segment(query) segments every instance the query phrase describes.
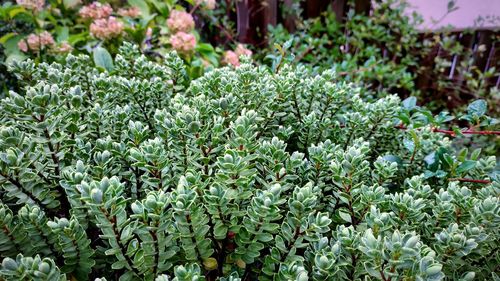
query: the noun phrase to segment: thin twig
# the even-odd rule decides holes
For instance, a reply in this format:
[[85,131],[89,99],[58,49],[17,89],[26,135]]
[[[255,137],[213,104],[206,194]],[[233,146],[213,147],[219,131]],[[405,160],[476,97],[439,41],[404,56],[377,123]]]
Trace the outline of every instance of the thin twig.
[[492,182],[489,180],[470,179],[468,179],[470,178],[450,178],[449,181],[455,181],[466,182],[473,183],[488,184]]
[[[489,130],[481,131],[472,130],[471,128],[467,128],[469,129],[459,131],[461,134],[480,135],[500,135],[500,131],[493,131]],[[453,130],[449,130],[441,129],[433,127],[432,132],[442,133],[445,134],[455,137],[457,133]],[[397,126],[394,127],[398,129],[404,130],[408,129],[408,128],[401,124]]]

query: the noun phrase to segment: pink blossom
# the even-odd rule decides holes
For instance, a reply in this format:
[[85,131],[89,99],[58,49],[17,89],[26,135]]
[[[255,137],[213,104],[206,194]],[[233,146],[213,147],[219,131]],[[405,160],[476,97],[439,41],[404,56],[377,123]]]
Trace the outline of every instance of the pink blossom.
[[[32,34],[28,35],[27,40],[26,39],[28,48],[33,51],[38,51],[42,49],[47,46],[51,46],[55,44],[54,40],[52,36],[49,32],[45,31],[39,34]],[[23,47],[25,46],[21,46],[19,47]]]
[[114,17],[110,17],[106,19],[96,19],[90,26],[90,32],[92,36],[99,39],[104,40],[112,38],[117,37],[123,32],[124,28],[123,23],[119,21]]
[[194,29],[195,23],[193,18],[192,15],[186,12],[177,10],[173,10],[170,14],[168,19],[167,20],[167,25],[171,32],[173,33],[182,31],[183,32],[188,32]]
[[148,39],[152,37],[153,33],[153,29],[150,27],[148,27],[146,31],[146,36]]
[[235,48],[235,53],[239,56],[237,57],[244,56],[250,56],[252,55],[252,51],[248,49],[242,44],[238,44],[236,50]]
[[188,53],[192,51],[195,48],[196,44],[196,39],[194,35],[189,33],[187,33],[180,31],[170,37],[170,43],[172,46],[172,48],[179,52],[184,53]]
[[40,36],[41,44],[45,46],[49,45],[53,45],[55,42],[52,36],[49,32],[45,31],[38,36]]
[[27,38],[27,43],[29,47],[30,50],[37,51],[41,49],[41,43],[40,36],[39,36],[35,34],[29,34]]
[[45,4],[45,0],[16,0],[16,3],[21,6],[27,9],[36,11],[38,12],[42,10]]
[[68,42],[64,41],[55,49],[55,52],[60,53],[68,53],[72,51],[73,49],[73,48]]
[[27,52],[28,50],[28,46],[25,40],[23,39],[24,40],[20,40],[18,43],[18,48],[23,52]]
[[140,11],[139,8],[135,7],[130,7],[132,8],[121,8],[118,10],[118,14],[123,17],[127,17],[134,18],[138,17],[140,15]]
[[229,51],[231,50],[227,51],[223,54],[222,62],[227,65],[232,65],[236,67],[240,65],[239,56],[233,51]]
[[98,2],[94,2],[90,4],[81,8],[79,12],[79,14],[82,18],[87,19],[100,19],[108,17],[112,14],[113,10],[111,6],[107,3],[106,4],[102,4]]

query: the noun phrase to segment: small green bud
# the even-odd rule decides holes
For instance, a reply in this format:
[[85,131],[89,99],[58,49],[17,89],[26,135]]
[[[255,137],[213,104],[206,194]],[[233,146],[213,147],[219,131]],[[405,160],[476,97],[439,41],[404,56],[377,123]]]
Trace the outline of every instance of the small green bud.
[[99,189],[92,189],[91,194],[91,196],[92,200],[96,203],[100,203],[102,202],[102,198],[103,194],[101,190]]
[[39,271],[40,271],[46,274],[50,273],[51,267],[47,262],[42,262],[39,266]]
[[16,271],[18,267],[17,263],[13,259],[6,257],[2,262],[2,268],[13,271]]
[[462,280],[466,281],[470,281],[474,279],[475,277],[475,272],[470,271],[463,275]]
[[131,204],[131,208],[135,215],[136,214],[142,214],[144,209],[143,208],[141,204],[136,202],[135,202]]
[[204,260],[203,261],[204,268],[209,271],[217,269],[218,265],[217,260],[215,258],[211,257]]

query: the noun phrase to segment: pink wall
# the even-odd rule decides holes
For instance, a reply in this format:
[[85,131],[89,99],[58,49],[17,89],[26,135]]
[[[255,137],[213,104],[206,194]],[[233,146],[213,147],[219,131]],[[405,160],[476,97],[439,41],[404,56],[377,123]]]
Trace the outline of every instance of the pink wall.
[[459,29],[470,27],[475,27],[474,21],[480,16],[484,17],[489,16],[496,18],[495,22],[486,21],[481,24],[482,27],[491,28],[500,28],[500,0],[457,0],[456,5],[458,9],[447,15],[442,21],[435,25],[433,25],[432,18],[438,20],[446,13],[447,9],[448,0],[407,0],[412,8],[422,15],[425,21],[422,27],[424,29],[428,28],[437,29],[451,24],[454,28]]

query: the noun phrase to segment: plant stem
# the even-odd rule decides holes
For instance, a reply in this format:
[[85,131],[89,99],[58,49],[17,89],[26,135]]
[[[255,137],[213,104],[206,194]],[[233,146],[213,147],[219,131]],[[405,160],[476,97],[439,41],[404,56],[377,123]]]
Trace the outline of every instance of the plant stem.
[[[500,135],[500,131],[490,131],[492,130],[478,131],[473,130],[470,128],[466,129],[459,132],[463,134],[478,135]],[[441,133],[449,135],[453,137],[456,137],[456,133],[455,131],[442,129],[436,128],[432,128],[433,133],[434,132]],[[403,130],[404,130],[408,129],[402,124],[395,126],[395,128]]]
[[488,184],[492,182],[489,180],[471,179],[467,178],[450,178],[449,181],[457,181],[464,182],[475,183]]

